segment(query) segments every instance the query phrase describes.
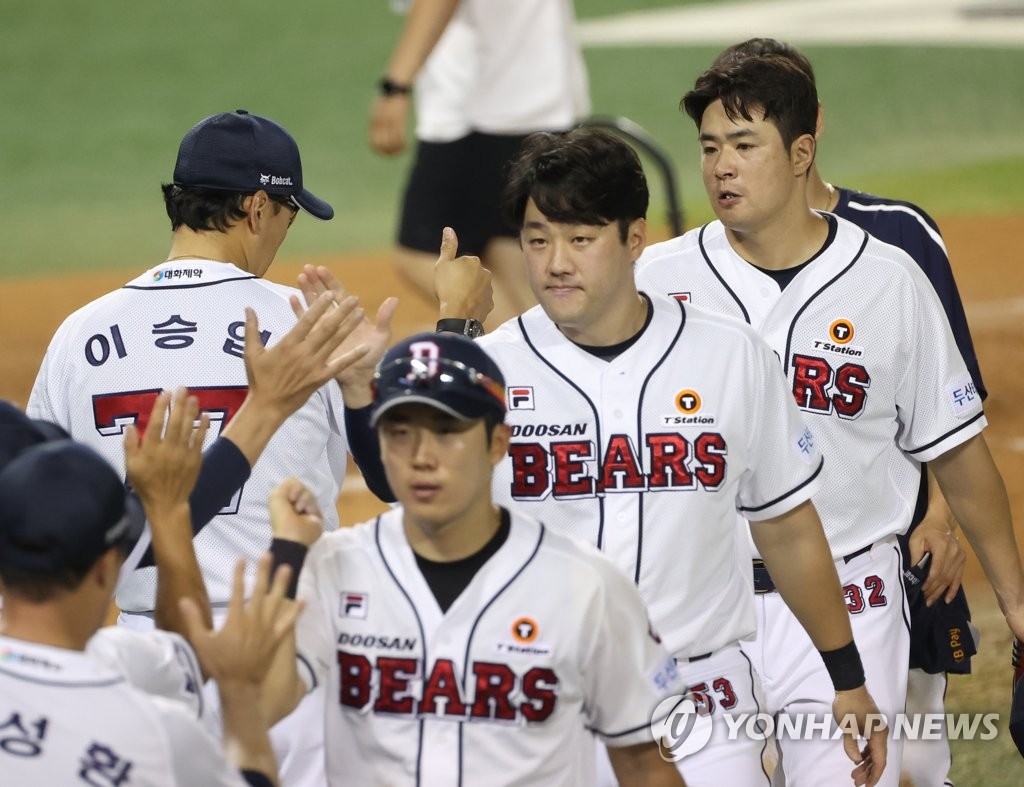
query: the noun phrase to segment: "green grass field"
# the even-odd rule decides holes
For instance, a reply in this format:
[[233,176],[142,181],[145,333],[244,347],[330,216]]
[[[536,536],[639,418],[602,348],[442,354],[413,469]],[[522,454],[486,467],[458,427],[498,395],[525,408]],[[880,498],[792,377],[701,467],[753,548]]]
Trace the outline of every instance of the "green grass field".
[[[213,112],[242,107],[279,119],[297,136],[303,152],[308,186],[335,204],[339,217],[328,224],[305,223],[290,236],[283,255],[325,254],[385,248],[390,242],[399,192],[408,161],[376,158],[366,145],[367,108],[399,23],[383,0],[354,4],[314,0],[300,10],[263,0],[158,4],[0,1],[4,24],[0,29],[0,104],[6,109],[0,129],[0,187],[5,242],[0,260],[0,276],[141,265],[163,254],[169,237],[157,185],[169,178],[178,141],[192,123]],[[1024,117],[1024,50],[877,47],[869,49],[806,47],[818,71],[828,124],[819,157],[827,178],[920,201],[935,213],[1008,212],[1024,209],[1024,160],[1018,140]],[[668,149],[679,170],[687,218],[692,224],[710,215],[696,174],[697,152],[692,124],[676,108],[680,96],[720,47],[590,49],[587,54],[595,112],[627,115],[646,127]],[[671,0],[579,0],[581,18],[620,10],[682,4]],[[662,217],[661,184],[652,181],[654,219]]]

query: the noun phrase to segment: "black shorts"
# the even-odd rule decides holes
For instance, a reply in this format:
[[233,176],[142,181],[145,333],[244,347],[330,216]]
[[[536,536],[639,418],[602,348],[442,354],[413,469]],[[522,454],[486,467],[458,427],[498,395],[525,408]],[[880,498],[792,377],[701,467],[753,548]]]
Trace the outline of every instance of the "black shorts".
[[447,143],[419,142],[403,200],[398,242],[401,246],[420,251],[435,253],[439,250],[442,229],[446,226],[454,227],[459,240],[458,253],[480,256],[493,237],[516,237],[519,229],[510,227],[502,218],[500,200],[510,163],[517,154],[525,135],[503,136],[472,132],[466,137]]

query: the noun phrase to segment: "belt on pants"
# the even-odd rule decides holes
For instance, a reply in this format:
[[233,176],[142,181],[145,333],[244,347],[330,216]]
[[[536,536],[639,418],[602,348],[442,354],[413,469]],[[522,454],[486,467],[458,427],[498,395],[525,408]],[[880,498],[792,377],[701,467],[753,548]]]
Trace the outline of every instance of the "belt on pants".
[[[752,562],[753,566],[754,590],[755,594],[764,594],[776,591],[776,587],[763,560],[754,558]],[[843,561],[847,563],[869,551],[873,545],[870,544],[850,554],[843,556]]]

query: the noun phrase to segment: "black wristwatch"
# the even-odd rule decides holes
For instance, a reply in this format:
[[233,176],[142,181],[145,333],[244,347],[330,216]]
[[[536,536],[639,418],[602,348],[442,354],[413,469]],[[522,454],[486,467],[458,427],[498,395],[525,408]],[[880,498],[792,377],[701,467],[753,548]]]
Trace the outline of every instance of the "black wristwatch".
[[389,97],[401,95],[409,95],[412,91],[411,85],[397,83],[385,76],[380,79],[378,86],[378,90],[381,95],[385,97]]
[[438,321],[436,327],[436,332],[450,332],[460,334],[473,339],[480,337],[484,334],[484,329],[482,324],[477,320],[473,319],[445,318]]

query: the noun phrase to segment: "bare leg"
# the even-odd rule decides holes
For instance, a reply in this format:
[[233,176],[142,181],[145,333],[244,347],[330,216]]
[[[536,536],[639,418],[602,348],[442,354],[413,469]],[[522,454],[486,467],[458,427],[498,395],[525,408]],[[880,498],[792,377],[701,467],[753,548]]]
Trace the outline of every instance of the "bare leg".
[[[399,245],[395,247],[393,259],[393,268],[400,281],[411,295],[420,299],[431,307],[432,313],[436,313],[438,304],[434,292],[433,275],[437,254],[416,250]],[[420,326],[418,330],[428,331],[434,328],[433,324],[425,326]]]

